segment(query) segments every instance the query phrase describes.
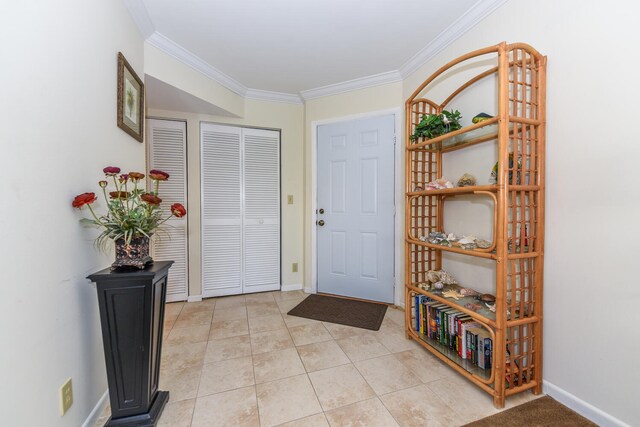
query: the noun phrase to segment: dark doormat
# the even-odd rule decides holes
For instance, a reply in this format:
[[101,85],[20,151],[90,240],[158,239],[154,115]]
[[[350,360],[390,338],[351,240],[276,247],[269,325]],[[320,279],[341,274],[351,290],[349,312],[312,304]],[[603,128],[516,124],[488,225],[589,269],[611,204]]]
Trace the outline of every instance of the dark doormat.
[[312,294],[291,310],[287,314],[294,316],[350,326],[377,331],[380,327],[385,315],[388,305],[348,299]]
[[597,425],[548,396],[542,397],[499,413],[465,425],[464,427],[499,427],[503,426],[514,427],[544,427],[548,426],[559,427],[589,427]]

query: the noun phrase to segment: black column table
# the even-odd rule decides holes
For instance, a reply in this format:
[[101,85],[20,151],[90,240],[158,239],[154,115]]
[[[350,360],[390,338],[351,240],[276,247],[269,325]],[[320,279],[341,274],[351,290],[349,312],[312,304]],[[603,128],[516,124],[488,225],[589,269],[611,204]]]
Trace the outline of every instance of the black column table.
[[137,427],[155,427],[169,397],[169,392],[158,389],[168,271],[174,261],[157,261],[143,270],[112,271],[108,268],[87,277],[97,284],[97,289],[110,402],[112,416],[104,427],[128,426]]

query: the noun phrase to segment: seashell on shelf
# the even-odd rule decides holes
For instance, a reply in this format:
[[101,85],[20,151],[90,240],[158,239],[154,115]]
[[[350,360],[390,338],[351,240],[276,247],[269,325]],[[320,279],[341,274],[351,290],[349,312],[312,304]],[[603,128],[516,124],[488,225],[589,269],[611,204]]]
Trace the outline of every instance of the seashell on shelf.
[[481,307],[480,305],[473,303],[468,303],[464,305],[464,307],[475,312],[479,310]]
[[476,243],[479,248],[486,249],[490,247],[491,246],[491,242],[488,241],[483,239],[478,239],[477,238]]
[[433,287],[438,290],[442,290],[444,287],[444,286],[443,282],[439,281],[433,284]]
[[474,290],[475,289],[467,288],[461,288],[458,292],[464,296],[478,296],[479,294],[480,293]]
[[496,309],[496,305],[495,303],[491,305],[487,303],[485,303],[485,305],[490,311],[495,313]]
[[443,270],[440,270],[439,273],[441,282],[447,285],[451,285],[458,284],[458,283],[452,275],[451,275],[447,272]]
[[432,283],[438,282],[440,279],[439,273],[438,272],[433,270],[429,270],[427,273],[427,280]]
[[494,303],[496,299],[497,298],[493,295],[489,294],[483,294],[478,297],[478,299],[481,301],[487,303]]
[[466,173],[458,179],[457,186],[461,187],[468,186],[472,186],[476,185],[476,179],[473,175]]

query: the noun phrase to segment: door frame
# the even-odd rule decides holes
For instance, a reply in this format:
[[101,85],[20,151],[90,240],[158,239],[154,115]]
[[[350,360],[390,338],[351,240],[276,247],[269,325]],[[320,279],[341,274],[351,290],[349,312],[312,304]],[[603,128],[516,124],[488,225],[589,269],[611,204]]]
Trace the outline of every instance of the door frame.
[[402,307],[404,285],[403,256],[402,245],[404,209],[404,188],[402,176],[402,150],[403,146],[402,129],[402,121],[403,111],[401,106],[396,108],[388,109],[321,120],[311,122],[311,207],[309,227],[310,227],[311,275],[311,287],[306,289],[311,293],[317,293],[317,276],[318,272],[317,259],[317,229],[316,225],[317,217],[317,154],[318,146],[317,135],[318,127],[322,125],[352,121],[365,118],[393,115],[395,124],[394,171],[394,199],[395,207],[394,230],[394,304]]

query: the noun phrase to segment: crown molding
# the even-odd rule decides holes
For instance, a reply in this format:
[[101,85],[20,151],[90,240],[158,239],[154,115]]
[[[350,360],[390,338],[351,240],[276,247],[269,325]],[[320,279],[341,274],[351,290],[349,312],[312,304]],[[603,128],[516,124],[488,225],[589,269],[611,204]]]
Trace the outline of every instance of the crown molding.
[[197,56],[163,35],[156,31],[146,40],[148,43],[196,70],[224,86],[228,89],[241,96],[245,96],[247,92],[248,88],[231,77],[212,66]]
[[402,78],[398,71],[390,71],[347,81],[339,83],[302,91],[300,93],[303,99],[307,100],[343,93],[374,86],[398,82],[402,80]]
[[509,0],[478,0],[469,10],[439,34],[439,35],[399,68],[399,73],[403,79],[407,77],[418,69],[440,52],[471,29],[498,8]]
[[297,104],[302,104],[303,102],[299,95],[294,94],[261,90],[259,89],[253,89],[249,88],[245,94],[245,98],[250,99],[284,103]]
[[128,10],[131,17],[138,28],[140,33],[145,40],[151,36],[155,31],[154,26],[142,1],[138,0],[124,0],[124,3]]

